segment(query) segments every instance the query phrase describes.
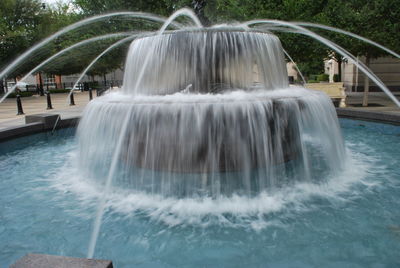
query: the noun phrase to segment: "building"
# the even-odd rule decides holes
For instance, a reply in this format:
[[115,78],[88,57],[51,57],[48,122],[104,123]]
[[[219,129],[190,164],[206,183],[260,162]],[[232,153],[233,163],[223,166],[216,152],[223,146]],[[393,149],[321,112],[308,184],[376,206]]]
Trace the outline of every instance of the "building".
[[[70,75],[66,76],[46,74],[47,73],[37,73],[26,78],[23,82],[29,86],[29,91],[35,90],[36,87],[42,84],[44,89],[71,89],[79,78],[81,74]],[[123,70],[119,69],[102,76],[91,76],[85,75],[80,82],[82,83],[87,82],[93,82],[97,83],[99,87],[103,87],[118,86],[122,85],[123,75]],[[15,85],[15,80],[7,80],[7,88],[10,88]],[[22,87],[19,89],[23,91],[27,89]],[[17,82],[19,80],[17,77]]]
[[[369,67],[375,75],[377,75],[390,90],[395,91],[400,91],[400,60],[393,57],[381,57],[376,59],[371,59],[370,62]],[[352,62],[344,61],[342,64],[342,80],[347,91],[352,92],[360,92],[364,91],[364,74],[358,69],[357,65]],[[338,68],[337,62],[332,59],[325,61],[325,73],[329,74],[330,80],[328,81],[333,82],[333,75],[339,73]],[[370,91],[380,91],[380,89],[370,80]],[[360,57],[357,59],[361,62],[365,62],[365,57]]]

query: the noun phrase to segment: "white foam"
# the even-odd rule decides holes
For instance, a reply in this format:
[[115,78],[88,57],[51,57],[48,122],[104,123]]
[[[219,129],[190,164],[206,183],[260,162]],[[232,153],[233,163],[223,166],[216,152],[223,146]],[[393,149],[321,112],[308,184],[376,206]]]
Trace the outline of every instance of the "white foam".
[[[366,179],[368,174],[374,171],[374,164],[377,160],[372,157],[353,152],[348,149],[345,169],[339,174],[327,179],[325,183],[316,184],[310,183],[299,183],[278,189],[272,192],[265,191],[254,197],[249,197],[234,195],[230,197],[222,197],[215,199],[209,197],[187,198],[180,198],[166,197],[130,190],[114,188],[106,199],[106,209],[129,217],[142,216],[148,217],[149,220],[163,223],[170,227],[178,225],[196,225],[200,226],[219,225],[235,227],[240,226],[256,230],[260,230],[272,225],[281,224],[275,219],[271,221],[267,215],[279,213],[287,216],[293,213],[304,212],[319,207],[311,205],[309,201],[314,197],[323,198],[333,204],[345,202],[357,197],[359,193],[352,187],[356,184],[361,184],[372,188],[378,184]],[[62,192],[72,192],[83,208],[94,206],[102,196],[102,186],[89,179],[82,178],[77,169],[73,168],[75,155],[71,154],[68,162],[59,172],[59,176],[51,180],[52,186]],[[345,194],[351,191],[351,195]]]
[[[258,89],[256,88],[252,91],[244,91],[240,89],[230,89],[230,91],[217,94],[204,94],[180,92],[167,95],[132,95],[126,94],[120,91],[115,91],[105,95],[101,98],[95,98],[92,102],[104,103],[117,102],[124,104],[125,103],[136,103],[141,104],[156,103],[157,105],[175,103],[200,103],[204,102],[211,103],[218,103],[236,101],[234,102],[261,100],[264,98],[274,99],[289,98],[312,98],[312,96],[317,96],[324,95],[324,93],[320,91],[311,90],[295,86],[291,86],[288,88],[284,88],[268,91],[264,89]],[[185,91],[184,87],[181,91]]]

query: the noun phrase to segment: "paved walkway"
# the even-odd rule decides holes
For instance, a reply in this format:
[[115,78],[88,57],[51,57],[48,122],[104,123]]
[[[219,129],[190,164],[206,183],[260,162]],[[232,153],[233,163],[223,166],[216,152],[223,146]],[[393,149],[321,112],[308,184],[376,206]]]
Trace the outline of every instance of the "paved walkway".
[[[68,94],[61,93],[51,94],[52,105],[53,109],[47,111],[47,101],[46,96],[41,96],[35,95],[31,97],[27,97],[21,98],[24,114],[24,115],[17,115],[17,107],[15,98],[8,98],[2,103],[0,103],[0,130],[5,128],[17,126],[25,124],[25,115],[28,115],[43,113],[60,114],[62,119],[80,116],[84,108],[89,101],[89,96],[88,92],[74,92],[74,99],[76,105],[72,106],[69,105],[69,101]],[[96,96],[96,91],[92,91],[94,99]]]
[[[76,106],[70,106],[68,96],[67,94],[52,94],[51,96],[53,108],[52,110],[47,110],[46,96],[36,96],[21,98],[24,112],[24,115],[16,115],[17,111],[16,104],[16,99],[7,99],[2,103],[0,103],[0,130],[25,124],[25,115],[29,115],[32,114],[45,113],[60,114],[62,119],[80,116],[84,107],[89,101],[88,92],[76,92],[74,95]],[[370,107],[360,107],[362,100],[362,93],[348,93],[347,102],[348,107],[344,110],[353,111],[367,111],[395,115],[400,117],[400,110],[383,92],[371,92],[369,96]],[[400,92],[395,92],[396,96],[400,99]],[[96,93],[94,90],[93,97],[95,98]]]
[[[348,94],[346,102],[347,106],[346,109],[348,110],[367,111],[383,113],[389,114],[400,115],[400,108],[396,106],[394,102],[383,92],[369,92],[369,107],[361,107],[362,100],[363,96],[363,93],[346,93]],[[400,92],[394,92],[394,94],[400,101]]]

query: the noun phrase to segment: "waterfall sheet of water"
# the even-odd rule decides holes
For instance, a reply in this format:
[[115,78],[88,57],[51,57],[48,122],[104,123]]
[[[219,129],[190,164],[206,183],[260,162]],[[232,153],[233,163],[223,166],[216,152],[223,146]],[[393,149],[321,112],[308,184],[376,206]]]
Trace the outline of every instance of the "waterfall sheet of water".
[[226,32],[218,30],[185,31],[137,39],[131,45],[126,62],[123,91],[127,94],[162,95],[175,93],[185,89],[188,85],[192,85],[191,92],[212,93],[238,88],[244,90],[253,88],[258,85],[266,89],[284,88],[288,86],[286,66],[283,53],[279,39],[274,35],[261,33],[241,32]]
[[[87,176],[101,183],[101,179],[106,177],[115,148],[119,147],[120,135],[124,135],[122,148],[118,155],[119,160],[115,175],[115,186],[166,196],[179,196],[183,197],[204,196],[219,197],[235,194],[253,196],[265,190],[281,187],[296,181],[319,182],[323,179],[314,175],[324,169],[328,173],[337,172],[341,169],[345,157],[344,148],[335,112],[330,100],[324,93],[292,87],[275,91],[258,90],[254,92],[237,91],[221,94],[185,94],[179,93],[163,96],[131,96],[119,93],[112,93],[91,102],[86,108],[78,129],[81,169]],[[127,121],[129,129],[120,134]],[[127,115],[129,119],[121,121]]]
[[[334,108],[330,100],[325,94],[296,87],[289,87],[283,51],[279,39],[273,34],[242,31],[226,31],[222,28],[170,32],[165,34],[138,38],[132,42],[126,61],[124,83],[121,92],[110,94],[89,103],[86,108],[78,129],[81,169],[89,178],[102,183],[102,178],[111,177],[108,173],[112,159],[118,158],[118,167],[113,174],[115,185],[149,193],[181,197],[206,196],[213,197],[239,195],[253,196],[265,190],[283,186],[296,181],[321,181],[314,171],[338,172],[344,164],[344,148]],[[121,149],[115,157],[115,147]],[[122,145],[115,143],[122,139]]]

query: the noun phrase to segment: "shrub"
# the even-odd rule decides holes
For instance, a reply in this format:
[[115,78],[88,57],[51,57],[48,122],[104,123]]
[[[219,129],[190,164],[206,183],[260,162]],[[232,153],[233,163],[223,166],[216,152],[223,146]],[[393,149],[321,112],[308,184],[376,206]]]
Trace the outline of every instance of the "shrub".
[[319,75],[309,75],[308,79],[311,80],[317,80],[317,76]]
[[48,91],[52,94],[63,93],[68,93],[71,91],[68,89],[51,89]]
[[334,74],[333,79],[334,82],[340,82],[339,79],[339,75],[338,74]]
[[320,82],[328,82],[329,80],[329,75],[327,74],[321,74],[317,76],[317,81]]
[[88,82],[88,84],[89,88],[96,89],[102,88],[101,87],[98,82],[99,81],[95,81],[93,82]]
[[23,92],[16,93],[14,92],[7,96],[7,98],[16,98],[17,95],[20,95],[22,97],[30,97],[34,94],[31,92],[21,91]]
[[307,83],[317,83],[320,81],[314,80],[308,80]]

